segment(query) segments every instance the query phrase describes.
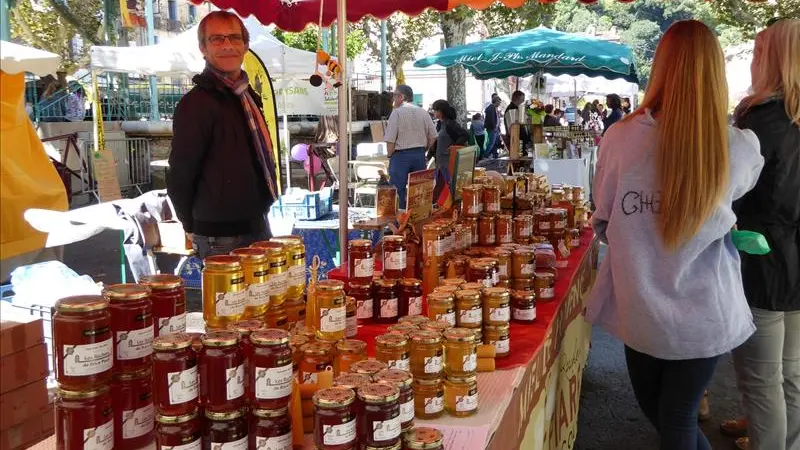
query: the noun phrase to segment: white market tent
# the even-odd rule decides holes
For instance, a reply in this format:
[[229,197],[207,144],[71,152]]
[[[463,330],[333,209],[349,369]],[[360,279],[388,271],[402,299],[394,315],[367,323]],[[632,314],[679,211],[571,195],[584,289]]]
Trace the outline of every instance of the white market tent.
[[548,76],[546,80],[546,94],[551,97],[592,96],[604,96],[608,94],[615,93],[622,97],[635,98],[638,93],[639,88],[638,84],[619,79],[610,80],[603,77],[591,77],[584,75],[578,75],[574,76],[566,75]]
[[0,70],[8,74],[14,74],[22,72],[29,72],[39,76],[44,76],[50,74],[55,74],[59,67],[60,61],[60,57],[53,53],[31,47],[21,45],[7,41],[0,41]]

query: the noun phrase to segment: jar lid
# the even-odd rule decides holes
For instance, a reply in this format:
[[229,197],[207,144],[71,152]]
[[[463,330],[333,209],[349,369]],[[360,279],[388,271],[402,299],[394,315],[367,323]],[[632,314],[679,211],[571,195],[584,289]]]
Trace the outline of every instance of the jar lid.
[[103,296],[89,295],[81,295],[79,296],[72,296],[59,299],[56,303],[55,306],[56,311],[65,312],[86,312],[103,310],[108,307],[108,301]]
[[241,261],[240,257],[231,255],[216,255],[214,256],[210,256],[204,259],[203,262],[206,269],[229,270],[241,270]]
[[477,374],[472,374],[474,375],[469,375],[461,377],[462,376],[453,376],[447,375],[446,378],[447,381],[454,383],[468,384],[477,383]]
[[191,335],[184,333],[173,333],[175,334],[162,335],[155,338],[153,342],[153,349],[159,351],[184,349],[191,346],[193,337]]
[[427,316],[419,315],[412,315],[408,316],[403,316],[398,319],[398,323],[410,323],[419,326],[429,321],[429,319]]
[[535,278],[554,278],[555,276],[553,273],[549,272],[535,272],[534,275]]
[[213,421],[228,421],[236,419],[244,416],[244,409],[238,409],[233,411],[223,412],[214,412],[207,410],[205,412],[205,416],[209,419]]
[[375,340],[376,344],[391,348],[404,346],[408,344],[408,340],[404,335],[398,334],[383,334],[376,337]]
[[397,284],[397,280],[380,278],[374,280],[374,284],[376,287],[391,288],[395,288]]
[[512,255],[531,256],[534,254],[534,250],[528,247],[517,247],[516,249],[512,251]]
[[129,381],[142,378],[150,378],[152,374],[151,367],[143,367],[130,372],[126,372],[116,373],[112,375],[115,380],[125,381]]
[[443,436],[440,430],[428,427],[415,427],[407,432],[404,436],[405,443],[409,450],[428,450],[439,449],[443,444]]
[[462,285],[466,283],[466,280],[462,278],[447,278],[442,281],[444,285],[461,287]]
[[413,382],[420,385],[429,386],[439,386],[443,380],[440,378],[425,379],[419,378],[415,378]]
[[437,321],[430,321],[422,325],[421,328],[424,330],[430,330],[435,331],[442,332],[448,329],[453,328],[453,325],[449,322],[441,320]]
[[451,285],[442,285],[435,287],[433,292],[443,292],[447,293],[452,294],[460,290],[461,289],[457,286]]
[[250,335],[250,339],[253,344],[269,346],[289,343],[290,341],[289,333],[285,330],[273,328],[266,329],[262,329],[255,331]]
[[300,347],[305,344],[309,343],[310,340],[308,336],[298,334],[294,334],[289,337],[289,343],[290,347]]
[[422,281],[418,279],[414,278],[404,278],[399,281],[399,282],[402,286],[411,287],[415,287],[420,286],[422,285]]
[[414,332],[419,331],[419,327],[413,323],[407,322],[402,322],[404,323],[399,323],[388,326],[388,331],[390,332],[394,331],[401,332],[405,334],[413,333]]
[[355,339],[344,339],[336,342],[336,349],[341,352],[352,353],[365,352],[367,344],[363,341]]
[[388,446],[382,447],[365,446],[363,450],[401,450],[401,442],[397,442],[396,444]]
[[268,261],[268,256],[265,250],[263,249],[252,247],[247,248],[239,248],[232,251],[231,254],[232,255],[240,257],[242,261],[246,261],[252,263],[264,263]]
[[386,235],[388,236],[384,236],[383,240],[385,241],[389,241],[397,243],[405,243],[406,240],[404,236],[400,235]]
[[427,299],[429,304],[433,302],[452,302],[455,298],[452,292],[435,291],[428,294]]
[[372,382],[371,376],[367,374],[361,373],[342,373],[333,379],[333,385],[337,387],[344,387],[352,389],[356,389],[361,386],[368,384]]
[[411,373],[405,370],[395,369],[387,369],[379,372],[374,375],[374,382],[383,383],[383,382],[392,384],[396,387],[401,388],[409,387],[413,381],[414,377]]
[[304,247],[304,241],[301,236],[291,235],[285,235],[281,236],[277,236],[270,238],[270,242],[275,242],[291,247]]
[[399,389],[391,384],[383,383],[372,383],[359,387],[357,391],[358,398],[365,402],[372,404],[382,404],[396,401],[399,397]]
[[350,372],[354,373],[365,374],[371,375],[380,371],[388,368],[388,364],[384,362],[373,359],[369,359],[356,362],[350,365]]
[[343,387],[333,387],[319,390],[313,395],[312,400],[315,405],[324,408],[332,408],[343,407],[352,404],[356,397],[355,392],[351,389]]
[[146,275],[139,278],[139,283],[148,286],[152,290],[168,290],[183,286],[183,281],[179,276],[170,274],[155,274],[153,275]]
[[505,334],[510,332],[510,324],[502,324],[500,325],[484,325],[484,330],[488,332],[494,332],[502,334]]
[[348,247],[351,248],[372,248],[372,243],[370,240],[366,239],[353,239],[355,240],[350,240],[348,243]]
[[500,220],[505,220],[509,221],[512,220],[512,216],[508,214],[500,214],[495,217]]
[[519,215],[515,217],[514,218],[515,221],[531,221],[533,220],[533,216],[528,214],[524,215]]
[[466,342],[471,343],[475,341],[475,335],[473,329],[461,328],[451,328],[444,331],[443,334],[444,338],[449,341],[462,342]]
[[321,280],[316,283],[316,289],[322,291],[344,291],[344,282],[338,280],[328,279],[326,280]]
[[498,247],[490,250],[490,254],[495,257],[507,257],[511,256],[512,252],[512,250],[508,248]]
[[479,259],[474,259],[470,260],[469,265],[470,268],[473,269],[485,270],[491,268],[492,264],[491,263],[486,261],[481,258],[477,258]]
[[430,330],[419,330],[411,333],[409,337],[412,342],[423,344],[433,344],[440,343],[442,339],[440,333],[436,331]]
[[485,288],[485,287],[482,283],[476,282],[467,282],[469,283],[464,283],[461,287],[462,291],[465,290],[476,290],[480,292],[481,290]]
[[183,415],[176,416],[162,415],[156,415],[156,421],[163,424],[176,424],[185,423],[195,419],[199,416],[199,409],[195,407],[192,411],[187,414]]
[[535,291],[531,290],[512,290],[511,295],[512,299],[526,303],[531,303],[535,301],[536,297]]
[[331,350],[331,346],[329,344],[321,342],[314,342],[303,345],[300,350],[305,354],[310,355],[325,355],[329,354]]
[[282,417],[288,415],[288,407],[283,407],[276,409],[262,409],[256,408],[252,409],[252,414],[258,417],[265,418],[273,418]]
[[292,336],[296,335],[300,335],[311,339],[315,339],[316,335],[315,330],[312,328],[299,323],[297,323],[290,332]]
[[122,300],[122,301],[135,300],[146,298],[151,295],[151,291],[149,287],[142,285],[128,283],[124,284],[116,284],[108,286],[103,290],[103,295],[111,301]]
[[424,224],[423,227],[423,232],[428,231],[440,231],[444,229],[445,228],[442,224],[434,222],[430,222],[432,223]]
[[57,395],[64,399],[68,399],[72,400],[77,399],[85,399],[97,397],[101,395],[107,394],[109,390],[108,386],[103,385],[98,387],[91,390],[77,391],[65,389],[61,387],[57,388]]
[[503,287],[490,287],[492,288],[487,288],[482,291],[483,295],[490,297],[495,297],[508,298],[510,295],[508,289]]
[[256,319],[249,319],[245,320],[241,320],[229,325],[229,329],[237,332],[243,335],[249,335],[255,331],[264,329],[265,325],[263,321]]
[[252,243],[251,247],[263,249],[271,256],[282,255],[285,249],[285,247],[283,243],[276,241],[258,241],[260,242]]
[[202,342],[205,347],[227,347],[237,345],[239,341],[239,333],[232,331],[228,331],[221,330],[217,331],[212,331],[205,334],[202,338]]
[[349,289],[367,290],[371,290],[372,288],[372,281],[350,281],[349,284]]
[[461,290],[456,293],[456,298],[459,300],[465,299],[470,300],[480,300],[481,292],[477,290],[470,289],[466,290]]

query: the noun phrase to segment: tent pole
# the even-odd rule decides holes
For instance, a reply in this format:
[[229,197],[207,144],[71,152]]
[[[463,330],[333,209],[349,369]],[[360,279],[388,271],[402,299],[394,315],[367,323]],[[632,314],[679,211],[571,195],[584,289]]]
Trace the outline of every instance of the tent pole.
[[[158,109],[158,94],[156,77],[152,74],[149,78],[150,98],[150,112],[149,119],[152,121],[160,121],[160,115]],[[150,1],[145,1],[145,11],[147,31],[147,37],[148,45],[151,46],[155,44],[153,7],[153,3]]]
[[381,21],[381,45],[380,49],[381,69],[381,92],[385,92],[387,89],[387,22],[385,19]]
[[339,169],[338,173],[339,183],[339,234],[340,254],[338,259],[343,265],[345,262],[349,227],[348,214],[348,163],[350,152],[348,114],[347,109],[348,105],[349,85],[346,50],[347,0],[338,0],[337,4],[338,50],[338,61],[341,68],[342,77],[338,95],[338,109]]
[[284,153],[286,164],[286,176],[287,178],[286,185],[287,191],[291,186],[291,172],[290,147],[291,149],[290,140],[290,133],[288,127],[288,119],[285,106],[285,100],[284,101],[283,116],[284,138]]

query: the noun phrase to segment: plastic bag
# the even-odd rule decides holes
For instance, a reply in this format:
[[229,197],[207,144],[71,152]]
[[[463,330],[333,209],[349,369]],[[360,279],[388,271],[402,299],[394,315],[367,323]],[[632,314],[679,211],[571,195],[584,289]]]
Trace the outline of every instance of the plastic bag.
[[13,300],[14,304],[31,306],[35,305],[52,307],[58,299],[76,295],[101,295],[101,288],[88,275],[80,275],[59,261],[49,261],[40,263],[18,267],[11,274],[11,281],[15,295]]

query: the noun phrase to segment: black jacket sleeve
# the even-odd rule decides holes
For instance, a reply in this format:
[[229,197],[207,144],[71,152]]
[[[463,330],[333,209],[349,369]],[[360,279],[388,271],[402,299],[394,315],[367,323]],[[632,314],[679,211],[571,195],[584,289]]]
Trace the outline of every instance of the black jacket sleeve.
[[455,121],[448,121],[446,126],[446,130],[454,146],[455,145],[466,145],[469,141],[469,132],[465,129],[458,123]]

